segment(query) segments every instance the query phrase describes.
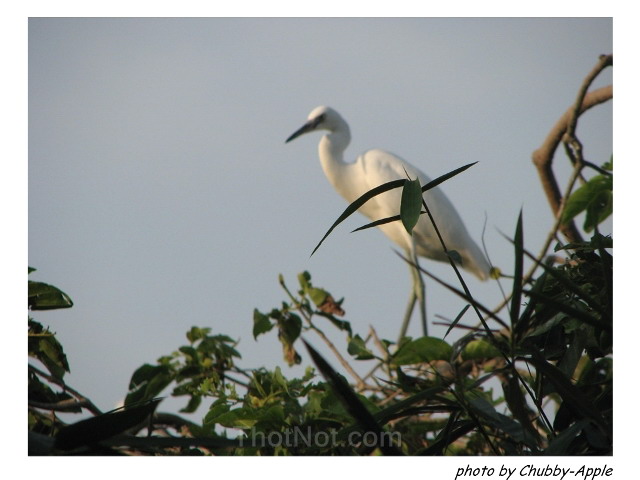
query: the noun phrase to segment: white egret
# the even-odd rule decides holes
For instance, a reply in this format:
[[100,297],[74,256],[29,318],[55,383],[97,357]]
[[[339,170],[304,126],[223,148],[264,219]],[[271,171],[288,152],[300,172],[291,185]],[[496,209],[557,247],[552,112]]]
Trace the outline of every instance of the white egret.
[[[320,162],[326,176],[337,192],[350,203],[366,192],[380,185],[393,180],[418,177],[422,186],[430,181],[429,177],[413,166],[399,157],[383,150],[375,149],[366,151],[352,163],[345,162],[343,156],[351,138],[349,126],[339,113],[329,107],[321,106],[311,111],[305,124],[286,139],[286,143],[306,133],[321,130],[329,131],[321,139],[318,146]],[[483,253],[470,236],[454,206],[437,186],[424,193],[424,198],[448,249],[457,251],[461,260],[461,266],[483,280],[489,278],[490,266]],[[421,215],[412,235],[408,234],[402,223],[398,221],[378,226],[392,241],[404,249],[408,256],[417,265],[417,256],[448,262],[448,258],[427,215]],[[373,221],[400,214],[401,189],[395,189],[372,198],[358,210]],[[419,300],[424,334],[427,335],[427,328],[424,285],[419,270],[411,267],[413,285],[400,336],[404,337],[415,303]]]

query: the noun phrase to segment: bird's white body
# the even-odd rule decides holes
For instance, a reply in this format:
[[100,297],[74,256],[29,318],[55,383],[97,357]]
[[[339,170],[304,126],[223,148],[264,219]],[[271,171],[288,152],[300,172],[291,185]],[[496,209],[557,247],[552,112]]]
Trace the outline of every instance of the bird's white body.
[[[399,157],[383,150],[375,149],[366,151],[352,163],[345,162],[343,154],[350,141],[350,130],[348,125],[336,111],[328,107],[318,107],[310,113],[306,124],[289,138],[289,140],[309,131],[323,129],[329,132],[321,138],[318,148],[320,160],[324,173],[337,192],[350,203],[366,192],[389,181],[406,178],[407,173],[414,180],[417,176],[423,186],[430,181],[429,177],[412,165]],[[448,249],[457,251],[462,260],[462,267],[483,280],[488,278],[490,266],[480,249],[469,235],[456,209],[440,189],[436,187],[424,193],[425,200]],[[415,247],[415,254],[435,260],[448,262],[448,258],[443,250],[428,216],[423,214],[413,231],[413,240]],[[394,189],[371,199],[358,210],[373,221],[400,214],[401,189]],[[392,222],[378,226],[392,241],[408,252],[412,252],[412,238],[406,231],[401,222]]]

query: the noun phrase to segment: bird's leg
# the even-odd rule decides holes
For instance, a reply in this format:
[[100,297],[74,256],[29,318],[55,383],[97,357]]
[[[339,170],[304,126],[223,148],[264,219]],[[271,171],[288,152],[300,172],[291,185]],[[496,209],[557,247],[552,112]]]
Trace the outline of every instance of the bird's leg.
[[414,279],[414,283],[415,295],[419,303],[420,312],[423,332],[423,336],[428,336],[428,327],[426,311],[426,293],[425,286],[419,267],[418,260],[417,256],[414,256],[414,261],[415,267],[411,266],[413,273]]
[[408,302],[406,310],[398,340],[398,344],[403,339],[406,334],[412,314],[417,299],[415,287],[414,289],[413,285],[410,294],[409,302]]
[[418,256],[416,252],[415,237],[412,236],[410,243],[411,247],[410,252],[412,263],[410,266],[413,282],[413,286],[415,298],[419,301],[419,305],[422,325],[423,335],[428,337],[428,329],[426,311],[426,306],[425,285],[420,270]]
[[416,301],[419,301],[419,305],[422,325],[423,335],[428,336],[428,329],[426,311],[426,303],[425,286],[419,267],[418,258],[415,252],[414,244],[412,238],[412,248],[410,252],[407,252],[410,256],[412,262],[409,266],[412,279],[412,285],[409,302],[405,314],[398,342],[406,335],[411,317]]

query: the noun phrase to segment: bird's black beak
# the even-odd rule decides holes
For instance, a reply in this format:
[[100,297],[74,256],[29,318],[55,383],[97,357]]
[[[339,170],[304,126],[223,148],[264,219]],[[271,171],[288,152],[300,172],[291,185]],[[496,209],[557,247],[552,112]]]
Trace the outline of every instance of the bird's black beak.
[[315,128],[315,126],[314,122],[310,121],[308,121],[301,127],[292,134],[286,139],[285,143],[287,143],[302,135],[311,131]]
[[315,130],[319,124],[323,121],[325,117],[324,115],[321,115],[308,121],[301,127],[286,139],[285,144],[304,134]]

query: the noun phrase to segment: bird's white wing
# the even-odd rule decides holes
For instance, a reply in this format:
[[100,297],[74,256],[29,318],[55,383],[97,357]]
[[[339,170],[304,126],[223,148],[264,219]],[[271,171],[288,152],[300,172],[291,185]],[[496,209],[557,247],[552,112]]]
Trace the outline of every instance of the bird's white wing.
[[[462,258],[462,266],[483,279],[487,278],[490,266],[482,252],[469,235],[461,219],[454,206],[439,188],[434,188],[425,193],[424,198],[448,249],[457,251]],[[365,152],[353,165],[354,171],[353,178],[358,178],[357,197],[367,191],[389,181],[406,178],[408,174],[411,179],[419,178],[422,186],[432,180],[417,168],[399,157],[383,150],[376,149]],[[448,261],[429,218],[424,213],[413,231],[417,255],[441,261]],[[373,221],[400,214],[401,189],[395,189],[376,197],[365,204],[360,211]],[[410,247],[411,239],[400,222],[394,222],[379,227],[390,239],[408,251]]]

